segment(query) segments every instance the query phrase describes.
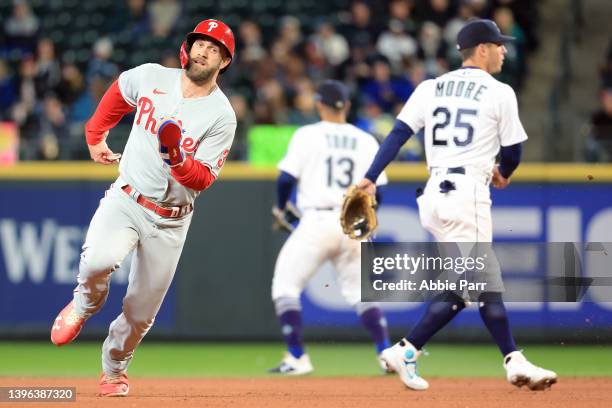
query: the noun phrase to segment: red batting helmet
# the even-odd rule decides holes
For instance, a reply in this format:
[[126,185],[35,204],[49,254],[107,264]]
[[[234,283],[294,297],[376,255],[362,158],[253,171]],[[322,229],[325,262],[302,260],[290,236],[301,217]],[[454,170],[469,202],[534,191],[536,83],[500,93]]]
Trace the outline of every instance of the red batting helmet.
[[219,43],[226,49],[230,56],[230,63],[224,68],[219,71],[223,73],[229,66],[234,57],[235,49],[235,42],[233,32],[226,24],[219,20],[212,19],[208,19],[200,22],[193,31],[187,34],[186,40],[182,43],[180,51],[180,60],[182,68],[185,68],[188,62],[189,56],[189,52],[188,51],[195,40],[196,37],[201,36],[208,37]]

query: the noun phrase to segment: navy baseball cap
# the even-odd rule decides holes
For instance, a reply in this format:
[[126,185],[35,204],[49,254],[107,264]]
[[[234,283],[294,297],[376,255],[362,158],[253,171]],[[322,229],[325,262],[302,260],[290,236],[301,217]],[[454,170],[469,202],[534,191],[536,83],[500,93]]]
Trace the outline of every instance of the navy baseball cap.
[[472,48],[483,43],[490,43],[501,44],[514,41],[515,37],[502,35],[500,30],[493,20],[483,19],[475,19],[466,23],[457,36],[457,49],[462,50]]
[[321,83],[317,89],[315,96],[315,100],[336,109],[340,109],[344,108],[349,100],[349,92],[346,86],[338,80],[326,80]]

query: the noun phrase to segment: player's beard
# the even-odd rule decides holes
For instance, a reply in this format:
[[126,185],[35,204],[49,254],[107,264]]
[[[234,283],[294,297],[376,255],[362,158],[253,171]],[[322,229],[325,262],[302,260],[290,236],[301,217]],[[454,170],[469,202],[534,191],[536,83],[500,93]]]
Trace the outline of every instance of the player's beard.
[[215,66],[209,65],[209,67],[204,67],[198,64],[189,56],[188,62],[186,66],[186,74],[188,78],[192,81],[196,83],[203,83],[208,82],[212,78],[214,74],[220,68],[221,61]]

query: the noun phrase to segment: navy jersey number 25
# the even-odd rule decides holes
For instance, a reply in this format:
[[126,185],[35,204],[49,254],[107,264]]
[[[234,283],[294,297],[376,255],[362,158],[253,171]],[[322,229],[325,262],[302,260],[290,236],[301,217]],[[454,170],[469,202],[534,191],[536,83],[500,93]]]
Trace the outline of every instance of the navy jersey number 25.
[[469,119],[477,116],[477,110],[473,109],[467,109],[459,108],[455,115],[446,107],[439,107],[434,110],[433,115],[435,118],[439,118],[439,120],[434,126],[432,132],[434,146],[447,146],[449,141],[438,134],[438,131],[444,129],[451,124],[454,115],[454,121],[453,128],[459,130],[463,129],[465,133],[452,136],[453,143],[457,146],[463,147],[468,145],[473,141],[474,129]]

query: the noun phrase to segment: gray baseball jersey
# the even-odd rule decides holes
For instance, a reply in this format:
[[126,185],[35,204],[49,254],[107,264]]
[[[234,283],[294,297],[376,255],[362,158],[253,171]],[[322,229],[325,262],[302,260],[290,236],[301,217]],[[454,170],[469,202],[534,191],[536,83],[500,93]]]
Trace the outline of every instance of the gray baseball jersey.
[[186,153],[207,166],[215,176],[219,175],[232,143],[237,123],[234,111],[224,93],[217,87],[210,95],[198,98],[182,98],[180,77],[182,70],[169,68],[156,64],[145,64],[122,73],[119,78],[119,87],[125,100],[137,108],[135,120],[119,167],[121,179],[132,186],[144,196],[164,205],[170,206],[185,205],[193,202],[199,193],[181,185],[171,175],[168,167],[159,156],[158,149],[157,129],[164,119],[172,117],[178,119],[183,129],[182,147]]
[[107,295],[110,275],[122,262],[129,253],[133,251],[129,284],[123,304],[123,312],[112,322],[102,350],[103,369],[105,373],[115,375],[126,371],[135,349],[152,325],[174,276],[193,213],[176,218],[165,218],[137,203],[133,195],[128,195],[121,187],[128,184],[143,196],[161,206],[180,206],[192,203],[200,192],[184,187],[173,178],[170,167],[160,158],[157,131],[165,118],[176,118],[183,129],[182,147],[186,153],[205,165],[217,176],[224,164],[232,142],[236,125],[235,115],[224,93],[216,86],[208,96],[196,98],[183,98],[181,86],[181,70],[166,68],[156,64],[145,64],[125,72],[119,77],[119,88],[125,101],[137,109],[132,129],[120,165],[120,176],[102,200],[90,224],[79,265],[78,285],[74,295],[75,309],[80,315],[91,316],[102,307]]

